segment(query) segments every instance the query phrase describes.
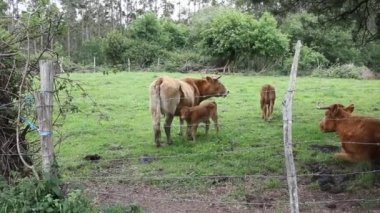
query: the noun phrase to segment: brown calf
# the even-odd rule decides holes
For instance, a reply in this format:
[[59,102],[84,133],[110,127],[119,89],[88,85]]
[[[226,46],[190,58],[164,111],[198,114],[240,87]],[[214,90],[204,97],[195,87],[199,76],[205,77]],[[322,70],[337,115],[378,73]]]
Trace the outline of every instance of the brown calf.
[[324,132],[336,132],[340,138],[342,148],[341,152],[335,155],[337,158],[353,162],[372,160],[376,161],[380,160],[380,119],[369,117],[351,115],[354,109],[354,105],[352,104],[346,107],[340,104],[333,104],[328,107],[324,107],[319,109],[327,109],[325,113],[325,118],[320,121],[320,129]]
[[210,121],[210,117],[212,119],[215,125],[216,132],[218,133],[219,131],[218,119],[217,110],[217,105],[213,100],[212,102],[208,101],[202,101],[199,106],[189,107],[185,107],[187,106],[182,107],[180,114],[181,118],[187,122],[187,135],[190,135],[193,141],[195,142],[196,134],[198,126],[201,122],[204,122],[206,126],[206,132],[205,130],[206,136],[208,133]]
[[274,87],[268,84],[266,84],[262,87],[261,92],[261,97],[260,102],[262,114],[262,119],[264,119],[266,121],[271,119],[272,117],[273,109],[275,101],[276,96]]

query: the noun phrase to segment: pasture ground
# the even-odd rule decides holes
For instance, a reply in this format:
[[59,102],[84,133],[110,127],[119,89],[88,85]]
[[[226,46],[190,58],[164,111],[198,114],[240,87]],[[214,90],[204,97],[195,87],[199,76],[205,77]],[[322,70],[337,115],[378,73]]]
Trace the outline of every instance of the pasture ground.
[[[148,87],[155,77],[165,75],[179,77],[186,76],[180,73],[124,72],[114,74],[104,75],[100,73],[72,73],[70,78],[80,83],[88,94],[72,87],[74,102],[79,108],[80,112],[68,115],[63,126],[56,131],[55,139],[58,143],[56,149],[61,174],[69,185],[85,188],[98,204],[120,202],[137,204],[149,212],[218,212],[286,211],[288,199],[283,147],[281,103],[288,87],[288,77],[229,75],[223,76],[221,80],[231,93],[227,98],[214,98],[217,103],[221,130],[217,136],[212,125],[208,137],[204,136],[204,128],[199,128],[197,142],[193,144],[178,135],[179,125],[178,119],[174,119],[172,131],[174,144],[157,149],[154,144],[149,109]],[[355,104],[355,113],[365,115],[380,117],[380,82],[375,80],[329,79],[298,77],[293,108],[293,141],[300,196],[301,210],[348,211],[380,209],[378,175],[368,163],[351,164],[334,159],[333,154],[340,145],[335,133],[326,134],[319,131],[319,122],[325,112],[316,109],[317,104],[326,105],[333,103]],[[262,121],[259,106],[259,93],[261,86],[266,83],[275,85],[277,96],[273,119],[269,122]],[[202,76],[202,74],[194,73],[185,75]],[[86,160],[92,155],[96,160]],[[61,96],[61,102],[65,101],[65,97]]]

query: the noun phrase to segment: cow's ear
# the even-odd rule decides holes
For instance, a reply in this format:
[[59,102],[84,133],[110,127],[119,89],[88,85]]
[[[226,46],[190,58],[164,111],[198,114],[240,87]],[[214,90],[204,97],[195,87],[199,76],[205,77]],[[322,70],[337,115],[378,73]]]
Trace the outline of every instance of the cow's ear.
[[213,80],[214,79],[209,76],[206,76],[206,80],[209,82],[212,82]]
[[351,113],[354,111],[354,104],[351,104],[345,108],[345,111]]
[[329,107],[331,108],[329,109],[332,115],[332,116],[336,116],[338,113],[340,106],[341,105],[335,104]]

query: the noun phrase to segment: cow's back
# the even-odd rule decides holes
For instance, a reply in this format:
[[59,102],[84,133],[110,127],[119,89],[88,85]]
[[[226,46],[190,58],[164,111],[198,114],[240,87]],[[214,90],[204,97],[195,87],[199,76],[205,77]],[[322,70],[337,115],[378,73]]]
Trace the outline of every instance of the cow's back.
[[172,78],[170,77],[164,76],[156,79],[152,82],[150,87],[151,93],[150,98],[152,103],[154,95],[152,94],[158,91],[158,96],[160,104],[161,112],[163,115],[168,113],[174,115],[178,115],[178,110],[183,106],[194,106],[194,92],[192,87],[187,83],[181,80]]
[[380,160],[380,146],[377,144],[380,144],[380,119],[368,117],[357,116],[353,116],[342,120],[338,123],[337,128],[337,132],[341,139],[343,149],[348,153],[354,153],[358,156],[363,156],[357,158],[360,160],[364,160],[373,159]]
[[263,86],[261,90],[261,100],[262,104],[269,104],[274,102],[276,96],[275,93],[275,88],[272,86],[268,84],[267,84]]

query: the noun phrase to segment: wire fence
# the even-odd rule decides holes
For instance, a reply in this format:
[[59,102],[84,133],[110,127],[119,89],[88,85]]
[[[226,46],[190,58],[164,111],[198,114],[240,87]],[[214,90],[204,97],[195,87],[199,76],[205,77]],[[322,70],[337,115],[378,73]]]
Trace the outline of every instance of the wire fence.
[[[281,190],[286,191],[286,179],[292,177],[282,168],[271,169],[272,164],[284,165],[285,157],[281,136],[277,133],[276,138],[259,131],[282,123],[284,119],[277,119],[268,123],[263,122],[258,114],[251,113],[252,106],[244,103],[251,99],[251,95],[237,94],[233,96],[236,102],[218,108],[223,119],[223,112],[234,113],[244,111],[251,115],[248,120],[246,116],[235,118],[231,120],[224,119],[219,125],[225,133],[222,137],[214,135],[208,138],[215,142],[216,151],[211,151],[178,153],[154,151],[149,149],[153,144],[144,139],[137,139],[130,144],[125,144],[112,150],[113,155],[95,156],[93,160],[82,155],[57,156],[58,164],[67,166],[63,180],[69,184],[95,184],[88,188],[88,192],[97,196],[120,197],[125,200],[142,202],[149,200],[170,203],[182,202],[189,203],[200,203],[230,206],[241,206],[275,210],[279,208],[285,210],[290,206],[287,196],[287,192],[272,197],[263,195],[260,199],[261,194],[267,190],[272,191]],[[332,166],[324,164],[318,165],[317,161],[309,162],[317,164],[305,169],[302,155],[295,150],[296,172],[299,184],[314,182],[320,185],[327,181],[329,185],[340,184],[333,182],[345,181],[357,176],[377,175],[380,170],[375,168],[354,168],[350,167]],[[222,184],[229,185],[230,189],[225,195],[213,196],[178,193],[182,188],[167,192],[167,196],[163,197],[135,193],[132,186],[141,185],[148,185],[153,188],[159,182],[179,187],[181,183],[192,186],[201,183],[213,188],[218,188]],[[356,202],[379,204],[379,199],[371,199],[370,195],[360,198],[349,196],[329,199],[325,197],[315,197],[301,191],[299,206],[317,206],[323,204]],[[316,109],[324,103],[330,103],[327,95],[325,100],[315,100],[307,105],[295,103],[294,107],[299,112],[308,112],[297,114],[287,121],[298,127],[311,123],[310,116],[323,118],[323,112],[316,113],[310,109]],[[305,146],[309,150],[314,148],[309,145],[333,145],[336,149],[345,144],[355,144],[365,146],[380,146],[380,141],[367,142],[357,141],[342,141],[322,138],[312,139],[310,134],[310,140],[298,140],[294,137],[292,146],[296,148]],[[116,117],[114,124],[111,119],[100,131],[116,135],[121,132],[130,131],[131,135],[140,134],[151,134],[153,128],[149,125],[138,127],[132,122],[120,127]],[[54,131],[60,142],[57,146],[58,151],[63,142],[85,135],[91,136],[96,130],[89,130],[90,122],[86,121],[81,127],[68,130]],[[323,94],[336,89],[335,87],[311,87],[287,91],[312,95],[319,92]],[[128,103],[128,111],[148,111],[148,100],[140,101],[136,95],[134,100]],[[197,171],[197,164],[208,162],[226,163],[230,160],[231,171],[225,171],[218,169],[214,169],[218,164],[209,164],[209,170]],[[351,91],[374,92],[372,87],[362,86]],[[165,169],[165,164],[171,161],[177,163],[178,168]],[[250,164],[263,165],[262,169],[246,170]],[[173,123],[172,132],[179,130],[183,126]],[[241,196],[229,197],[234,193],[238,193],[238,187],[242,188]],[[75,168],[87,167],[87,172],[79,173]],[[236,135],[229,136],[228,132],[238,132],[239,139],[235,139]],[[250,137],[251,133],[262,138],[259,142],[256,137]],[[124,184],[124,186],[116,185],[116,189],[112,190],[112,184]],[[140,147],[147,147],[148,152],[142,152]],[[0,106],[0,109],[13,106],[9,105]],[[32,122],[25,122],[25,125],[33,126]],[[236,172],[240,165],[243,172]],[[233,160],[245,162],[233,164]],[[179,168],[182,164],[186,164],[187,168]],[[196,98],[209,98],[206,96],[199,96]],[[255,192],[254,187],[262,188]],[[312,124],[318,126],[318,120]],[[184,136],[177,136],[185,141]],[[340,121],[346,119],[330,119]],[[276,88],[277,93],[282,90]],[[378,110],[374,110],[375,116]],[[246,143],[252,140],[254,143]],[[162,101],[173,101],[170,99]]]

